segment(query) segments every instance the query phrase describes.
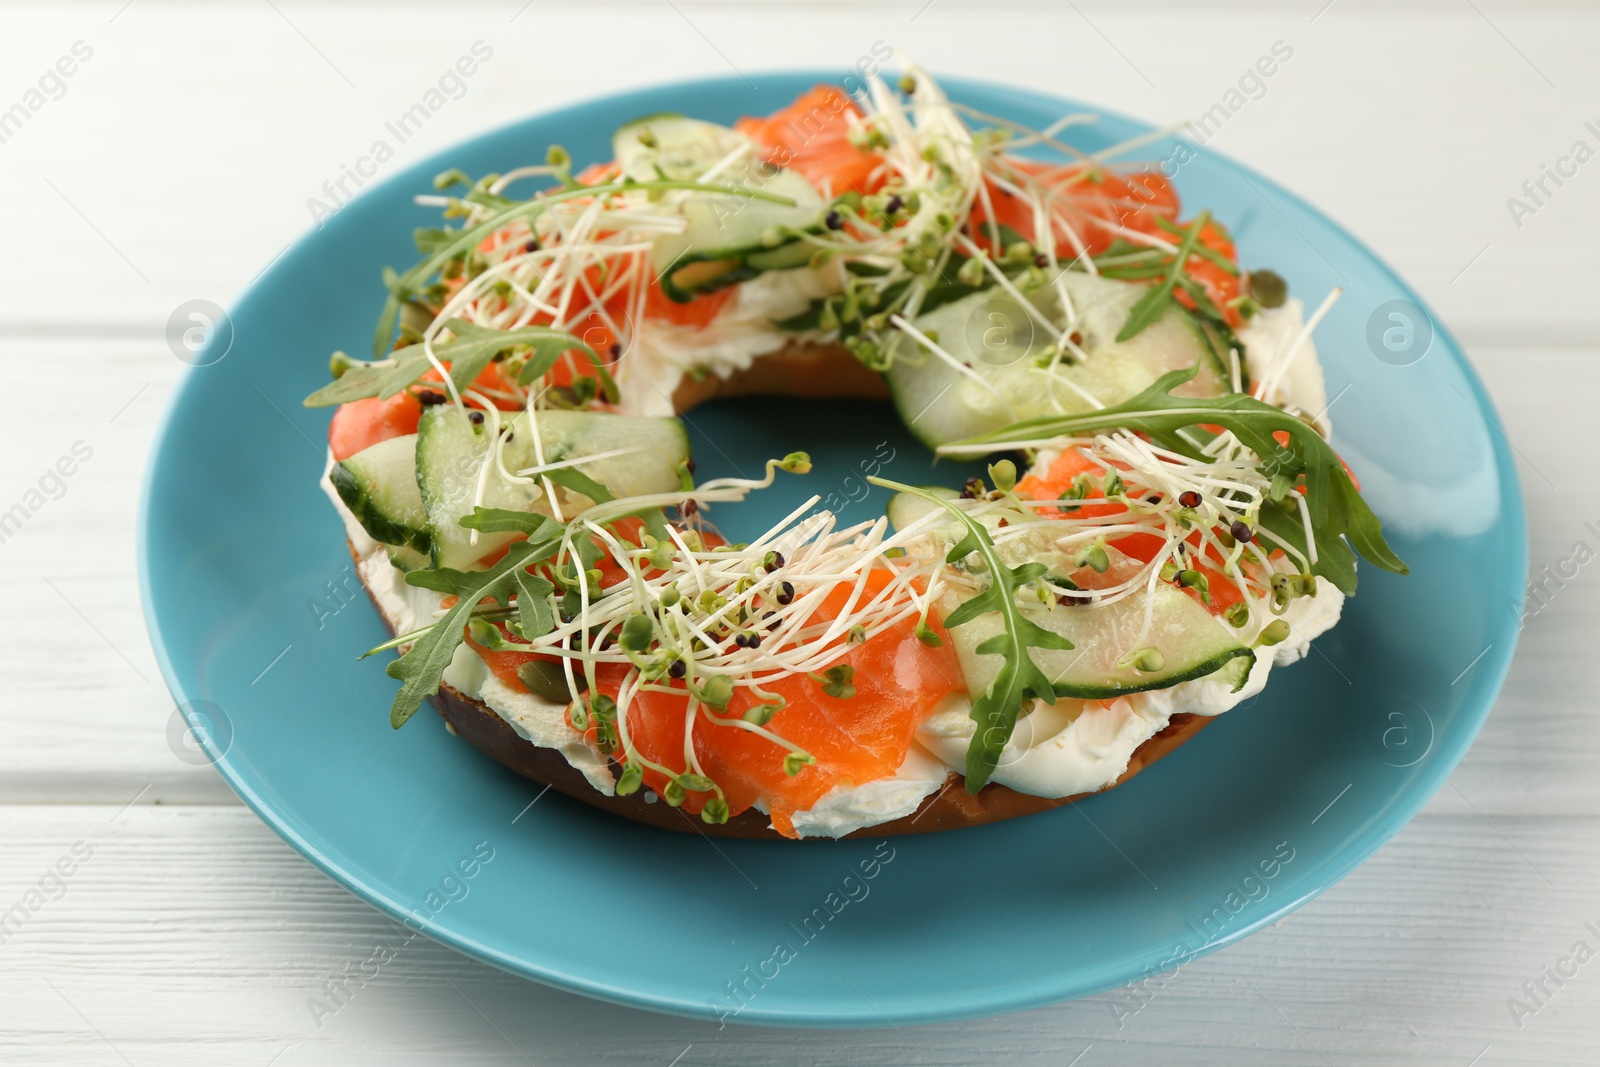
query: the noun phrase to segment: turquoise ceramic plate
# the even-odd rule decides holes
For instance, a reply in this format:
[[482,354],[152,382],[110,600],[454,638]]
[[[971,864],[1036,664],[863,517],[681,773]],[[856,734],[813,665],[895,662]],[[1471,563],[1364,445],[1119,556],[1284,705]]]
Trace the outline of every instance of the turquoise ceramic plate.
[[[1406,822],[1454,769],[1490,709],[1515,643],[1527,549],[1517,479],[1490,402],[1452,339],[1389,268],[1333,222],[1266,179],[1218,156],[1159,142],[1144,153],[1168,164],[1186,201],[1232,224],[1246,265],[1275,267],[1312,303],[1336,285],[1345,295],[1318,331],[1341,449],[1413,573],[1404,579],[1367,567],[1343,623],[1259,696],[1123,788],[1053,813],[965,831],[876,842],[739,843],[649,830],[540,790],[483,758],[426,714],[398,733],[386,721],[394,682],[355,655],[386,636],[352,576],[338,522],[318,488],[328,414],[299,405],[325,379],[329,351],[366,347],[382,297],[380,268],[412,262],[411,230],[436,218],[411,202],[448,165],[483,174],[541,158],[547,143],[564,143],[580,163],[609,157],[608,133],[627,118],[668,109],[719,121],[778,108],[829,72],[691,82],[601,99],[489,133],[374,186],[286,253],[233,308],[231,349],[204,353],[174,399],[148,475],[140,553],[147,618],[167,681],[232,787],[279,834],[352,892],[467,954],[533,979],[625,1004],[693,1016],[806,1026],[906,1024],[1013,1010],[1092,993],[1188,961],[1274,921],[1344,877]],[[861,489],[861,463],[893,452],[889,475],[914,482],[930,465],[884,404],[723,402],[691,416],[702,477],[757,470],[765,457],[808,448],[817,470],[715,518],[736,540],[763,528],[811,492],[837,495],[852,520],[882,507]],[[951,80],[954,98],[1038,128],[1084,105],[1010,88]],[[1113,117],[1069,131],[1089,151],[1146,131],[1144,125]]]

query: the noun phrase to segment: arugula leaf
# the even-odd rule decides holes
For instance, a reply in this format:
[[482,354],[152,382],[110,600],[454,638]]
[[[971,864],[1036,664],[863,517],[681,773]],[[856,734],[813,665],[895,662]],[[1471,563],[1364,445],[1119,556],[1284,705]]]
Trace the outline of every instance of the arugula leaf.
[[[563,354],[574,349],[587,353],[597,367],[601,361],[590,346],[572,334],[545,326],[532,326],[506,331],[480,326],[461,319],[451,319],[447,325],[455,337],[434,347],[435,358],[450,364],[450,376],[458,390],[466,390],[497,354],[515,346],[531,346],[533,353],[519,374],[519,382],[525,385],[546,374]],[[359,364],[345,371],[339,378],[310,395],[303,403],[308,407],[330,406],[373,397],[387,399],[415,382],[432,366],[421,343],[395,350],[386,364]],[[612,393],[616,387],[607,373],[602,379]]]
[[1201,232],[1210,219],[1209,211],[1202,211],[1191,224],[1163,280],[1148,290],[1130,310],[1126,321],[1116,337],[1117,342],[1125,342],[1159,319],[1171,303],[1174,287],[1184,272],[1187,261],[1194,251]]
[[[572,491],[584,495],[597,504],[608,503],[617,499],[608,489],[575,467],[569,467],[547,472],[542,476]],[[666,519],[660,508],[646,508],[634,514],[642,519],[648,532],[659,541],[670,541]]]
[[[517,628],[525,639],[531,640],[552,630],[555,622],[549,599],[554,590],[553,582],[520,567],[514,574],[518,616]],[[477,506],[472,513],[460,519],[460,525],[482,532],[505,532],[526,534],[531,542],[549,538],[559,541],[562,535],[563,525],[546,516],[537,513]],[[425,578],[419,584],[424,584],[435,579]],[[453,578],[440,578],[439,581],[453,581]]]
[[553,631],[556,617],[549,601],[555,586],[548,579],[519,568],[515,573],[517,588],[518,622],[516,627],[525,639],[531,640]]
[[533,512],[476,506],[471,514],[462,517],[458,522],[461,526],[484,533],[497,533],[504,532],[525,534],[531,539],[537,539],[547,536],[559,537],[560,524],[547,516]]
[[519,382],[526,385],[547,373],[563,353],[575,349],[585,352],[598,363],[598,358],[590,346],[572,334],[546,326],[528,326],[513,330],[500,330],[481,326],[458,318],[449,320],[446,326],[455,335],[451,341],[435,346],[436,357],[450,363],[452,379],[458,390],[468,388],[496,355],[514,346],[531,346],[534,352],[519,375]]
[[563,487],[587,497],[596,504],[612,502],[615,498],[613,494],[598,482],[575,467],[567,467],[545,472],[543,476]]
[[422,345],[411,345],[394,351],[388,363],[358,365],[348,369],[332,382],[309,395],[303,402],[304,407],[332,406],[372,397],[386,399],[402,391],[425,373],[430,365]]
[[419,710],[424,700],[438,691],[445,670],[464,638],[465,627],[482,599],[489,598],[508,608],[512,594],[519,591],[518,576],[528,564],[549,557],[561,544],[558,534],[536,540],[514,542],[501,559],[485,571],[464,572],[446,568],[407,572],[408,584],[452,594],[459,599],[426,633],[418,637],[409,651],[389,664],[385,673],[403,683],[391,706],[391,726],[398,730]]
[[1028,654],[1028,647],[1069,650],[1075,646],[1062,635],[1042,628],[1024,615],[1015,601],[1021,587],[1043,576],[1049,568],[1035,561],[1012,568],[1005,566],[985,527],[954,501],[923,488],[909,486],[876,477],[867,478],[871,483],[917,496],[948,510],[960,523],[966,532],[950,550],[946,562],[953,563],[977,552],[987,566],[992,580],[987,589],[959,605],[943,622],[950,629],[989,612],[999,612],[1005,625],[1003,632],[981,643],[976,649],[979,654],[1003,656],[1004,664],[987,691],[973,700],[970,715],[977,726],[966,755],[965,780],[968,793],[976,793],[988,782],[1013,731],[1023,703],[1032,697],[1055,703],[1054,685]]
[[[1356,591],[1353,549],[1381,569],[1404,575],[1410,570],[1385,542],[1380,522],[1357,491],[1337,454],[1311,424],[1244,393],[1212,398],[1172,396],[1172,390],[1195,377],[1197,367],[1164,374],[1143,392],[1120,404],[1079,414],[1030,418],[995,432],[946,445],[948,451],[962,451],[964,446],[995,445],[1054,437],[1078,437],[1102,430],[1124,429],[1142,432],[1160,446],[1194,459],[1204,459],[1201,425],[1221,425],[1261,459],[1261,470],[1288,486],[1304,478],[1305,498],[1319,560],[1310,568],[1349,596]],[[1261,526],[1304,551],[1304,524],[1297,510],[1283,510],[1269,500],[1261,509]],[[1286,446],[1276,439],[1279,432],[1287,435]]]
[[[1208,260],[1231,276],[1239,277],[1241,272],[1238,266],[1219,252],[1202,244],[1198,244],[1193,249],[1193,253]],[[1185,235],[1185,229],[1157,215],[1155,220],[1157,225],[1168,232],[1181,237]],[[1216,225],[1221,229],[1221,224]]]

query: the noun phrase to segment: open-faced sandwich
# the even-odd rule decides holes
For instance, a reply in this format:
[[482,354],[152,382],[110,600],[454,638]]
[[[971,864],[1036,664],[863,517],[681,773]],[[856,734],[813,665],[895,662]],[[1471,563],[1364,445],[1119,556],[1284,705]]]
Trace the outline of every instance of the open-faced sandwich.
[[[1187,214],[1162,173],[1071,149],[1051,129],[1030,131],[952,103],[926,74],[910,66],[894,85],[873,78],[863,100],[820,86],[777,114],[724,126],[673,114],[640,119],[615,131],[612,160],[575,174],[567,154],[476,181],[452,171],[437,179],[446,227],[416,233],[421,262],[389,278],[371,362],[335,354],[332,381],[306,401],[334,412],[326,481],[366,586],[394,635],[395,728],[431,699],[454,732],[523,775],[635,820],[710,833],[793,838],[951,829],[1039,811],[1118,784],[1254,693],[1333,624],[1356,585],[1355,556],[1404,574],[1328,437],[1327,398],[1310,334],[1333,298],[1307,319],[1275,273],[1241,269],[1227,229],[1203,210]],[[712,397],[756,393],[887,398],[912,434],[940,454],[988,462],[988,477],[942,488],[894,483],[886,517],[845,527],[814,498],[750,543],[726,543],[705,515],[811,465],[802,452],[769,460],[763,478],[698,481],[679,412]]]

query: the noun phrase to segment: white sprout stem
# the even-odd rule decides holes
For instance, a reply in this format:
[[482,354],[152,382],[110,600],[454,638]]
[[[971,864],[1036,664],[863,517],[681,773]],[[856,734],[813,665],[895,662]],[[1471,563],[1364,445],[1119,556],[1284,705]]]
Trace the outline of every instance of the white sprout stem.
[[1316,328],[1342,294],[1342,288],[1336,286],[1324,299],[1312,316],[1305,321],[1284,351],[1276,354],[1271,366],[1254,393],[1258,399],[1267,400],[1277,391],[1290,366],[1302,350]]

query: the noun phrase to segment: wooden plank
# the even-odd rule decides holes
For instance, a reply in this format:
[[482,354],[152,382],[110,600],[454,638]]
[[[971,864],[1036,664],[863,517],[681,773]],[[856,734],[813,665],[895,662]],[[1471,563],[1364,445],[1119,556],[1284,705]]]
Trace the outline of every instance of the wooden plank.
[[[1211,141],[1324,207],[1393,262],[1471,341],[1566,343],[1592,336],[1600,315],[1589,296],[1600,284],[1600,265],[1589,246],[1600,211],[1600,177],[1581,171],[1518,227],[1505,202],[1580,138],[1600,143],[1586,128],[1600,73],[1588,59],[1600,12],[1568,7],[1488,11],[1465,5],[1387,13],[1338,3],[1312,20],[1318,7],[1130,10],[1100,5],[1013,8],[970,5],[821,6],[775,14],[769,6],[683,3],[618,8],[630,32],[610,35],[603,68],[584,49],[553,46],[581,39],[606,17],[583,5],[539,5],[511,21],[520,4],[459,7],[445,26],[427,5],[398,6],[377,19],[363,6],[200,9],[141,1],[111,22],[84,6],[13,7],[0,58],[7,70],[41,70],[82,38],[95,50],[59,101],[50,101],[5,146],[0,193],[12,207],[10,240],[31,252],[0,265],[7,329],[109,326],[152,332],[181,301],[203,296],[225,303],[312,222],[305,202],[384,133],[384,122],[413,103],[448,65],[481,38],[495,54],[398,154],[385,173],[482,129],[600,92],[698,75],[809,64],[842,71],[878,40],[902,47],[936,71],[1026,83],[1164,123],[1196,118],[1224,98],[1251,64],[1279,40],[1295,51],[1258,98],[1241,104]],[[1010,22],[1028,32],[995,32]]]
[[1376,1062],[1461,1067],[1489,1047],[1484,1064],[1588,1064],[1600,1009],[1600,964],[1585,965],[1518,1028],[1505,1002],[1581,941],[1600,947],[1586,923],[1600,923],[1591,887],[1600,868],[1591,848],[1600,819],[1511,818],[1494,828],[1478,817],[1421,817],[1348,880],[1277,926],[1146,986],[1016,1015],[967,1023],[862,1033],[784,1032],[672,1019],[580,999],[505,975],[422,938],[405,947],[319,1028],[306,1004],[326,979],[400,939],[391,924],[308,866],[243,809],[13,807],[0,824],[0,904],[19,900],[80,840],[91,855],[0,949],[0,1058],[33,1064],[88,1062],[178,1063],[293,1063],[521,1062],[513,1047],[538,1064],[640,1063],[769,1064],[1067,1063],[1088,1047],[1083,1064],[1150,1063],[1181,1051],[1186,1064]]

